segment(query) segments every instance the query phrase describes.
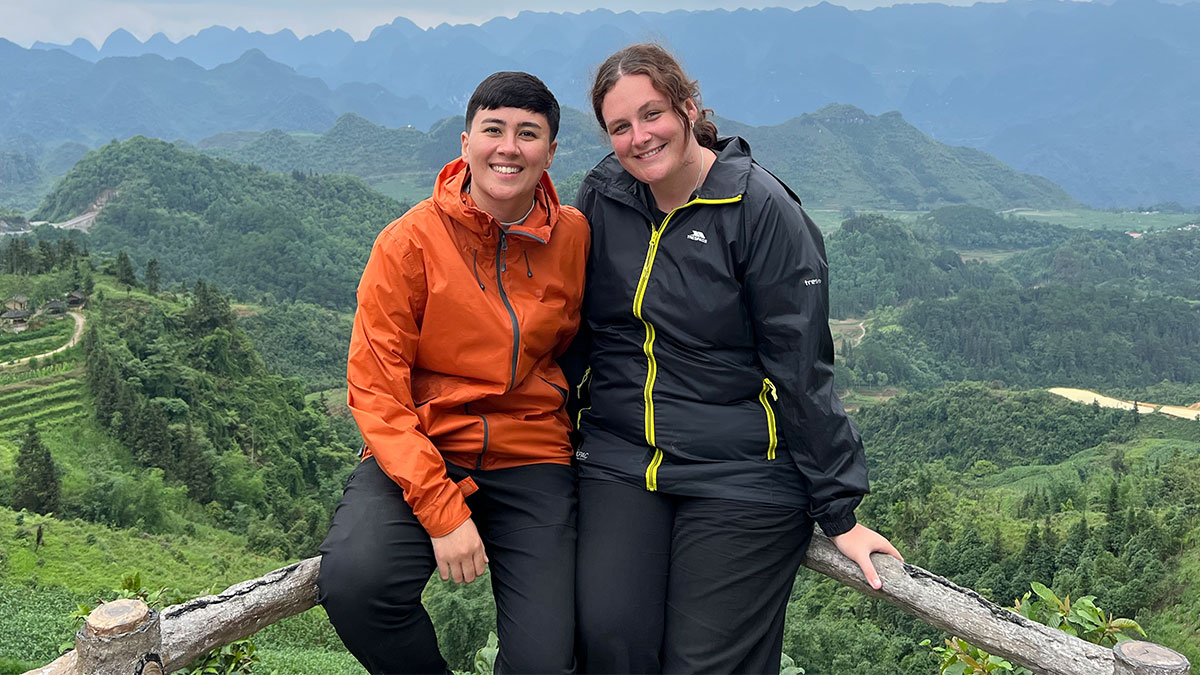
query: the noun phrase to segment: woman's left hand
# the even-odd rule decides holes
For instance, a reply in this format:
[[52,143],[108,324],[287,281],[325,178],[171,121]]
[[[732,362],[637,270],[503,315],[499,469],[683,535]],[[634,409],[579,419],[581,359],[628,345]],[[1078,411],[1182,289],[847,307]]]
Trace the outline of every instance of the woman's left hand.
[[878,590],[882,587],[882,583],[870,559],[870,554],[877,552],[889,554],[903,562],[903,557],[888,539],[859,523],[850,530],[842,534],[830,538],[836,547],[846,556],[859,565],[868,583],[873,589]]

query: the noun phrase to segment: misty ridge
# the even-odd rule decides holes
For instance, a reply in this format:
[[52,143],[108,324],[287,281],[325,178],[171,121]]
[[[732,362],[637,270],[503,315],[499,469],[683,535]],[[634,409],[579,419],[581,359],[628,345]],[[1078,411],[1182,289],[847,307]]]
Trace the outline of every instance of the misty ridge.
[[478,25],[443,25],[425,30],[401,17],[357,42],[341,30],[300,38],[288,30],[272,34],[213,27],[175,43],[159,33],[143,43],[123,29],[115,32],[98,48],[82,40],[64,46],[36,43],[31,50],[0,40],[0,150],[43,158],[67,140],[92,146],[137,134],[196,142],[219,132],[237,130],[328,131],[344,113],[353,112],[381,126],[426,129],[459,111],[478,80],[497,69],[527,70],[544,79],[565,105],[585,110],[589,73],[610,51],[632,42],[654,39],[674,49],[700,81],[706,104],[722,117],[746,125],[772,127],[835,103],[855,106],[871,116],[897,110],[909,124],[942,143],[981,149],[1023,173],[1047,177],[1081,202],[1101,206],[1165,203],[1200,204],[1200,130],[1189,117],[1200,99],[1200,5],[1170,5],[1148,0],[1122,0],[1111,5],[1036,0],[957,7],[929,4],[853,11],[825,3],[797,11],[781,9],[560,14],[527,12]]

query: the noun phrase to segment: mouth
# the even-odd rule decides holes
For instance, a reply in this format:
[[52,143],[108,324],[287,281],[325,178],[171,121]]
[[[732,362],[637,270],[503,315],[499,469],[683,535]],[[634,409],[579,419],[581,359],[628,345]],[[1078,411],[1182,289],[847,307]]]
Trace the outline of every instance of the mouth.
[[521,167],[506,165],[493,164],[488,166],[495,172],[504,175],[510,175],[519,173],[523,170]]
[[641,160],[651,159],[658,154],[664,149],[666,144],[663,144],[652,149],[646,152],[634,155],[635,158]]

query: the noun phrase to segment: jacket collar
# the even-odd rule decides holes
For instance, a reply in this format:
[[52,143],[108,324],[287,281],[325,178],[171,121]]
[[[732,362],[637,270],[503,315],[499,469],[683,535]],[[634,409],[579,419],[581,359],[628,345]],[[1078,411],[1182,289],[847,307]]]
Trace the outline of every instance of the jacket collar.
[[[748,143],[740,137],[725,137],[718,140],[713,148],[717,158],[696,196],[703,199],[726,199],[745,194],[753,161]],[[653,204],[649,186],[637,180],[621,166],[614,153],[610,153],[584,178],[589,186],[606,196],[639,209],[648,214]]]
[[[488,213],[479,208],[469,194],[464,189],[470,178],[469,166],[459,157],[445,165],[438,176],[434,187],[433,200],[448,216],[462,227],[481,235],[492,229],[502,229],[498,221]],[[557,193],[548,173],[544,171],[535,190],[535,208],[521,225],[512,226],[504,230],[509,234],[516,234],[545,243],[549,241],[554,226],[558,219],[561,208]]]

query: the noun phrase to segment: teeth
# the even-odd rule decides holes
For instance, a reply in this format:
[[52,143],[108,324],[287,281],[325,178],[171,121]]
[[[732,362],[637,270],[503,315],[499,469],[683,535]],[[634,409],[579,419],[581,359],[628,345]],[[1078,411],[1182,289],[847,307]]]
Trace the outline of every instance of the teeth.
[[663,150],[663,145],[651,151],[642,154],[637,156],[640,159],[647,159],[654,156]]
[[498,166],[492,166],[492,169],[499,173],[506,174],[514,174],[519,172],[520,168],[516,167]]

